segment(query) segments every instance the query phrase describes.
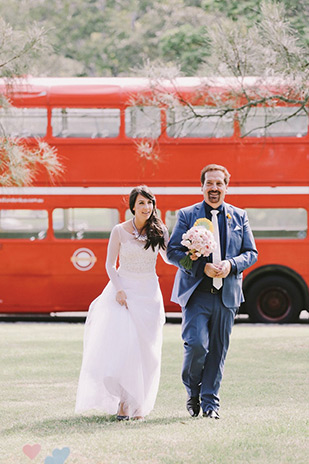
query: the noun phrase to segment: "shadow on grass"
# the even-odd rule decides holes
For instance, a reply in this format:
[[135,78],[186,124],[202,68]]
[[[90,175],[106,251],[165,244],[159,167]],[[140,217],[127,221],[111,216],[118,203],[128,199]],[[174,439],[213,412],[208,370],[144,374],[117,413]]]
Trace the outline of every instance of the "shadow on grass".
[[40,436],[45,436],[64,433],[72,433],[76,432],[81,433],[95,433],[99,428],[101,431],[105,428],[110,430],[111,427],[124,427],[129,428],[144,427],[150,427],[160,425],[168,425],[178,423],[185,424],[193,419],[189,417],[166,417],[151,419],[146,419],[142,421],[131,420],[127,421],[117,421],[116,416],[92,415],[94,416],[72,416],[64,418],[54,418],[36,422],[29,424],[30,423],[19,424],[3,430],[0,432],[4,436],[10,436],[16,434],[21,434],[24,432],[33,432]]

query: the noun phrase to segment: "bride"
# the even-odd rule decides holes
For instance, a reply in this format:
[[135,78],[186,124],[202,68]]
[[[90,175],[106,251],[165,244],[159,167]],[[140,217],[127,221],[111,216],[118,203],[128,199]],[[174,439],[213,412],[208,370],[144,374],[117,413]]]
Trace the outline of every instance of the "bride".
[[[130,210],[134,215],[133,219],[117,225],[112,230],[108,246],[106,268],[110,280],[100,296],[91,303],[85,325],[83,358],[78,387],[76,405],[76,413],[91,409],[97,409],[109,414],[116,414],[118,420],[143,419],[154,407],[159,384],[161,359],[162,329],[165,319],[163,301],[155,269],[158,251],[167,263],[165,251],[168,239],[167,229],[157,214],[155,197],[147,186],[138,186],[131,191],[129,199]],[[119,268],[116,267],[119,256]]]

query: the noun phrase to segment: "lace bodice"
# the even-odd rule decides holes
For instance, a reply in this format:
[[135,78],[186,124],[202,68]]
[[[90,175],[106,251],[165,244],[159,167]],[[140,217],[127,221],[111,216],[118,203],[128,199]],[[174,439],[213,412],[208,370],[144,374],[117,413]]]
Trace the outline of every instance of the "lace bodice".
[[137,273],[146,273],[155,272],[155,268],[158,252],[158,250],[153,251],[150,247],[145,251],[144,246],[145,242],[138,241],[134,238],[133,240],[129,239],[126,241],[121,243],[119,257],[119,272],[121,273],[122,270]]
[[[129,232],[124,228],[122,224],[118,224],[112,230],[108,246],[106,266],[107,272],[111,281],[117,290],[117,291],[122,289],[121,282],[121,273],[124,272],[129,273],[144,274],[155,273],[156,262],[159,250],[157,246],[154,252],[151,247],[145,250],[145,242],[138,240]],[[167,262],[166,253],[160,249],[160,253],[165,261]],[[165,237],[166,245],[168,240],[168,234],[166,230]],[[118,255],[119,257],[119,269],[116,268]]]

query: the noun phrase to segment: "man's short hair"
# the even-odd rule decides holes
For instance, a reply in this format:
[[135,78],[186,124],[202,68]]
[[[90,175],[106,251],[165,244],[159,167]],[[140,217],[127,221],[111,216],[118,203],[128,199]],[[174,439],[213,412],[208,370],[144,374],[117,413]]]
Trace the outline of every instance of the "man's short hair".
[[201,174],[201,184],[204,185],[205,177],[206,172],[213,171],[222,171],[224,174],[224,181],[227,186],[229,183],[230,178],[230,174],[227,169],[223,166],[215,164],[209,164],[202,169]]

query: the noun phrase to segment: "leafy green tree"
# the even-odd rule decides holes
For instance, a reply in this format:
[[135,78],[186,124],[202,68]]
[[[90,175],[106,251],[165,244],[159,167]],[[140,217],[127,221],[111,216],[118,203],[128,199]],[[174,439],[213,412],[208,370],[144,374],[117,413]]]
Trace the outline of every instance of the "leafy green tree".
[[[199,68],[201,77],[195,93],[199,98],[199,105],[211,106],[212,110],[202,113],[189,101],[179,98],[177,79],[180,75],[173,67],[164,69],[164,66],[150,63],[139,73],[148,75],[151,83],[152,95],[142,100],[137,99],[136,105],[147,104],[163,106],[182,114],[179,123],[184,124],[198,119],[229,116],[237,119],[243,128],[250,113],[257,106],[264,108],[264,120],[259,127],[251,127],[250,132],[243,131],[242,136],[248,135],[254,130],[261,129],[265,130],[280,121],[286,121],[298,115],[309,115],[309,72],[308,51],[299,38],[299,34],[294,30],[286,17],[283,5],[263,0],[260,9],[260,22],[251,25],[242,17],[236,20],[222,16],[209,24],[206,31],[211,51]],[[139,149],[142,157],[144,148],[147,152],[147,156],[151,157],[151,148],[154,147],[154,156],[157,156],[158,140],[147,144],[142,140]],[[279,104],[290,104],[292,110],[284,113],[276,110]],[[224,93],[218,91],[218,78],[226,88]]]
[[[252,25],[261,21],[263,17],[261,10],[261,6],[264,0],[201,0],[200,5],[204,10],[206,12],[213,15],[222,15],[234,21],[238,21],[241,17],[246,20],[248,24]],[[308,47],[309,45],[309,5],[307,0],[280,0],[277,4],[284,8],[286,17],[292,28],[298,32],[300,40]]]
[[[201,74],[207,71],[207,63],[212,64],[213,70],[222,72],[212,63],[216,56],[221,56],[221,51],[228,51],[232,41],[240,41],[243,47],[248,39],[248,47],[257,28],[261,36],[261,24],[265,22],[265,14],[261,11],[262,0],[183,0],[86,0],[12,0],[0,4],[0,14],[19,31],[34,20],[47,30],[47,37],[53,48],[44,57],[39,65],[31,66],[30,73],[34,75],[46,75],[113,76],[135,74],[131,69],[140,68],[144,62],[158,60],[164,64],[175,63],[183,75]],[[285,16],[293,30],[298,32],[297,43],[307,48],[309,43],[309,3],[305,0],[281,0],[277,7],[285,7]],[[217,35],[222,32],[222,39],[214,37],[214,29]],[[263,45],[264,50],[270,49],[265,39]],[[267,37],[274,41],[269,32]],[[218,42],[221,47],[214,48]],[[256,64],[253,68],[257,73]],[[223,45],[227,42],[227,48]]]
[[[132,68],[140,67],[145,60],[159,60],[165,63],[176,62],[183,75],[191,75],[196,73],[205,59],[212,51],[207,31],[224,16],[233,22],[239,21],[241,17],[248,28],[262,21],[260,8],[261,0],[85,0],[11,0],[0,4],[0,15],[15,28],[22,30],[25,24],[35,21],[47,30],[47,37],[53,48],[37,67],[32,70],[33,75],[115,76],[132,74]],[[292,27],[297,31],[305,46],[309,46],[309,6],[307,0],[281,0],[280,4],[286,7],[286,15]]]

